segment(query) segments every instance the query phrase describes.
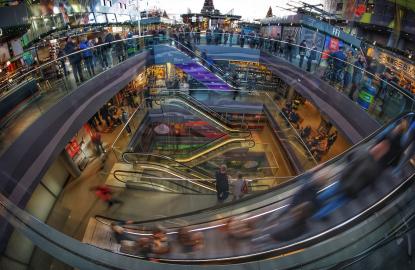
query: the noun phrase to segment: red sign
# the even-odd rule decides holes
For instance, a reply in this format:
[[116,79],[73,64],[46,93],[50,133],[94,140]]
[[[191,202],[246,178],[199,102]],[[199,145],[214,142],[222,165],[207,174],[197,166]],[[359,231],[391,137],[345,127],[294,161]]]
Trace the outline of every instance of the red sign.
[[70,157],[72,158],[80,151],[80,147],[78,143],[74,137],[67,145],[65,148]]
[[355,15],[359,17],[363,15],[366,11],[366,6],[364,4],[360,4],[356,7],[355,11]]

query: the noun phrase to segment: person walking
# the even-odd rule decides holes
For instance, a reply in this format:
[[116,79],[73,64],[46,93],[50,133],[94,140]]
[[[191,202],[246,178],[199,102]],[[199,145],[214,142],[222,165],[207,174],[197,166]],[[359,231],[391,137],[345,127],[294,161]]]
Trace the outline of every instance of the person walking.
[[234,181],[233,186],[233,200],[237,200],[243,197],[243,195],[247,193],[248,192],[248,188],[247,183],[243,178],[242,174],[240,173],[239,173],[236,180]]
[[306,55],[307,45],[306,40],[304,40],[300,43],[299,52],[300,59],[299,63],[299,67],[302,68],[303,63],[305,55]]
[[126,130],[129,136],[130,134],[131,136],[131,129],[128,123],[129,115],[127,111],[123,108],[121,108],[122,113],[121,114],[121,118],[122,122],[126,125]]
[[317,48],[315,44],[313,43],[311,50],[309,50],[309,54],[307,62],[307,67],[306,71],[311,72],[312,61],[316,60],[317,52]]
[[114,46],[115,47],[115,51],[118,61],[118,63],[120,63],[125,60],[125,45],[123,41],[121,41],[122,39],[119,33],[118,32],[115,36],[115,41],[117,41]]
[[69,61],[72,67],[74,76],[77,84],[84,81],[84,78],[82,73],[81,62],[82,59],[80,53],[75,53],[78,49],[77,45],[74,43],[71,37],[68,37],[67,40],[64,50],[65,54],[68,55]]
[[105,49],[104,53],[105,53],[110,69],[113,65],[112,49],[113,45],[112,42],[114,41],[114,37],[112,33],[107,30],[105,32],[107,33],[105,37],[105,43],[107,43],[106,47],[105,45]]
[[226,165],[221,165],[220,169],[216,172],[215,176],[216,182],[217,198],[219,202],[222,202],[226,200],[229,194],[229,181],[227,173],[227,169]]
[[103,144],[101,138],[101,134],[99,132],[95,132],[92,136],[91,138],[91,142],[94,144],[96,151],[97,156],[99,157],[106,152],[105,147],[104,149]]
[[104,43],[102,38],[100,37],[98,37],[96,43],[97,46],[96,51],[97,57],[99,58],[102,69],[105,70],[109,67],[108,60],[106,56],[106,46],[108,45],[103,45]]
[[348,96],[352,100],[354,100],[354,94],[355,92],[359,87],[362,82],[364,70],[366,68],[364,56],[360,55],[359,54],[358,59],[354,64],[354,67],[352,79],[352,86]]
[[291,62],[292,62],[292,51],[293,45],[292,45],[294,41],[293,40],[291,36],[289,36],[286,41],[285,48],[285,58]]
[[224,44],[226,47],[229,37],[229,32],[227,31],[225,31],[224,36]]
[[95,74],[93,63],[93,57],[91,49],[87,49],[90,47],[89,42],[86,36],[85,36],[79,46],[82,51],[82,56],[84,60],[85,65],[90,76],[91,77],[93,77]]
[[101,186],[92,187],[90,190],[95,192],[96,196],[101,200],[107,204],[107,209],[111,208],[114,204],[122,204],[124,203],[120,200],[113,197],[113,193],[114,193],[108,186],[104,185],[99,185]]
[[240,38],[239,36],[240,42],[240,47],[242,48],[244,47],[245,39],[245,34],[243,30],[240,32]]

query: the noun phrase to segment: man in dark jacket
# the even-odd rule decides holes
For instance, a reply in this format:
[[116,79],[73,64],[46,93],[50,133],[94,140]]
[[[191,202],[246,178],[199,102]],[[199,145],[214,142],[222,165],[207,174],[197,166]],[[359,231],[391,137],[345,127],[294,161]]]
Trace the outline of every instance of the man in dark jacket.
[[[80,53],[75,53],[78,49],[77,45],[72,41],[71,37],[68,37],[67,40],[64,50],[65,54],[68,55],[68,58],[73,70],[74,78],[75,76],[76,83],[83,82],[84,78],[82,73],[81,62],[82,59]],[[76,54],[71,54],[74,53]]]
[[229,194],[229,180],[226,171],[227,170],[226,165],[222,165],[220,168],[220,170],[216,172],[215,177],[216,181],[217,197],[219,202],[222,202],[226,200]]

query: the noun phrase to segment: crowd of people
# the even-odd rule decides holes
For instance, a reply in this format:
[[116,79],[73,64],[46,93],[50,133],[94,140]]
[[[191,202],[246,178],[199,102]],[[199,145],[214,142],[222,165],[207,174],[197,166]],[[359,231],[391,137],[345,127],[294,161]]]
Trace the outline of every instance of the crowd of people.
[[284,107],[282,108],[281,113],[286,121],[287,126],[291,125],[298,130],[298,132],[305,143],[309,151],[317,161],[321,161],[322,157],[328,152],[336,141],[338,136],[338,132],[336,129],[333,133],[329,133],[323,128],[314,129],[309,125],[303,123],[304,119],[301,118],[297,111],[300,101],[296,100],[286,102]]
[[[415,153],[415,119],[402,119],[397,124],[392,124],[365,145],[357,148],[349,153],[337,164],[319,166],[308,172],[301,177],[302,184],[291,198],[288,206],[276,212],[272,211],[264,217],[252,216],[247,214],[229,217],[221,220],[219,224],[208,230],[217,230],[225,235],[230,242],[241,240],[251,241],[255,244],[262,245],[274,241],[280,242],[289,241],[299,237],[311,228],[309,226],[310,222],[321,222],[325,223],[343,206],[348,202],[357,198],[366,191],[371,192],[377,192],[374,188],[383,176],[387,174],[389,178],[402,173],[404,168]],[[203,249],[205,245],[205,232],[194,227],[182,226],[172,229],[165,229],[158,225],[142,234],[135,232],[135,227],[129,227],[133,222],[116,222],[111,225],[114,237],[121,247],[121,251],[151,259],[170,252],[174,250],[189,253]],[[222,166],[216,176],[218,183],[218,193],[228,192],[227,182],[226,167]],[[221,200],[223,195],[218,194]],[[240,175],[237,179],[243,179]]]
[[[114,33],[105,30],[102,35],[95,38],[90,38],[86,35],[81,38],[78,43],[77,38],[68,37],[65,42],[61,44],[61,48],[58,53],[58,57],[60,58],[60,64],[66,77],[69,73],[65,64],[65,57],[69,60],[76,83],[81,83],[85,81],[84,66],[90,78],[96,75],[97,69],[98,68],[105,70],[123,61],[128,57],[135,54],[135,53],[139,48],[139,43],[132,39],[134,33]],[[121,42],[124,39],[128,40]]]

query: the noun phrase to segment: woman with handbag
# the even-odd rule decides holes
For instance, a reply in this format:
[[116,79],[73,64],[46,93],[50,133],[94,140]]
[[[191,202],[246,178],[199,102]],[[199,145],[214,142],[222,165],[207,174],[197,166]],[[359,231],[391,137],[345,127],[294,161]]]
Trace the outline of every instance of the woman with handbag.
[[243,195],[248,193],[248,186],[247,181],[243,179],[243,177],[241,173],[239,173],[237,178],[233,184],[233,200],[235,200],[239,199],[243,197]]

